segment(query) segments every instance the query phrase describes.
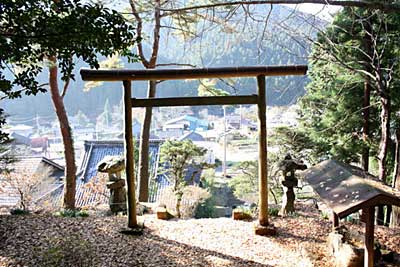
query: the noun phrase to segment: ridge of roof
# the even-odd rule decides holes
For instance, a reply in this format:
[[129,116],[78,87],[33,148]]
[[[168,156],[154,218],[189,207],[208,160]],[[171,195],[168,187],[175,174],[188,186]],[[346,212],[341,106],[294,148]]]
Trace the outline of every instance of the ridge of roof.
[[62,166],[52,160],[48,158],[43,156],[42,158],[42,162],[43,161],[59,169],[60,170],[64,171],[64,166]]

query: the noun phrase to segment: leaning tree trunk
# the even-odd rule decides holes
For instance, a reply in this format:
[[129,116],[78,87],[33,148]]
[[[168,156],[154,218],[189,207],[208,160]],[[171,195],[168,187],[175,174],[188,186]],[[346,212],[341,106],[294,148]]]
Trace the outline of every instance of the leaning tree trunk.
[[[149,173],[148,167],[149,159],[149,141],[151,121],[152,112],[152,108],[145,108],[145,113],[141,133],[139,153],[139,201],[148,201],[148,195]],[[161,0],[149,1],[154,4],[154,17],[153,40],[151,56],[148,61],[145,57],[143,47],[140,41],[137,46],[138,54],[143,65],[147,69],[153,69],[157,67],[157,63],[159,47],[161,23]],[[140,16],[136,6],[135,1],[131,0],[129,1],[132,11],[132,13],[137,21],[136,34],[137,39],[142,39],[143,20]],[[149,81],[148,97],[154,97],[156,93],[156,81]]]
[[[148,201],[149,193],[148,186],[149,188],[149,144],[151,123],[152,113],[152,107],[145,108],[145,112],[142,124],[140,139],[139,156],[139,170],[138,174],[139,180],[139,201],[146,202]],[[149,81],[149,84],[147,96],[149,98],[154,98],[156,91],[156,81]]]
[[74,153],[73,141],[70,127],[62,96],[60,95],[58,85],[58,71],[56,59],[55,57],[49,57],[52,64],[49,68],[49,77],[50,91],[51,97],[56,113],[59,123],[64,146],[65,164],[65,175],[64,194],[63,205],[65,209],[75,209],[76,176],[76,169]]
[[[390,139],[390,103],[391,105],[390,98],[387,91],[385,95],[381,96],[381,136],[379,148],[379,153],[378,157],[379,161],[379,178],[382,182],[386,183],[387,168],[387,156]],[[377,223],[379,225],[384,225],[384,211],[383,206],[378,206]]]

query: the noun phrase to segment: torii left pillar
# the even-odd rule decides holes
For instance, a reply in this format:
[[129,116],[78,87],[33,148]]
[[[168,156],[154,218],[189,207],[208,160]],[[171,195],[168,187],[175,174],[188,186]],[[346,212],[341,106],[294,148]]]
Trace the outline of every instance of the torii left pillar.
[[267,140],[266,117],[266,84],[264,75],[257,76],[258,94],[258,101],[257,105],[258,109],[258,121],[259,129],[258,133],[259,143],[259,161],[258,168],[259,190],[259,224],[255,230],[256,235],[271,236],[276,234],[276,230],[273,225],[269,224],[268,217],[268,189],[267,166]]
[[123,80],[124,112],[124,141],[125,164],[127,188],[127,202],[128,230],[122,230],[122,232],[129,233],[131,231],[135,232],[134,230],[139,228],[138,226],[136,212],[135,180],[134,173],[134,148],[133,144],[132,123],[132,112],[131,81]]

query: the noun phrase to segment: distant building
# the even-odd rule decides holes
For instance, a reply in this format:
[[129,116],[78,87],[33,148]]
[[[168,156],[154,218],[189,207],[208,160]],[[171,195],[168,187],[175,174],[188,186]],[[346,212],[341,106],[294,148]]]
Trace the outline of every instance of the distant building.
[[193,116],[188,115],[184,115],[184,116],[179,117],[168,121],[164,124],[163,129],[169,129],[167,128],[172,126],[170,125],[176,125],[175,128],[179,128],[185,130],[193,131],[199,128],[203,130],[207,130],[211,127],[208,121],[197,118]]
[[27,137],[23,135],[19,134],[15,132],[11,132],[10,135],[11,140],[12,138],[12,144],[15,145],[24,145],[28,146],[30,145],[30,141],[29,137]]
[[176,140],[182,141],[186,140],[199,141],[205,141],[205,138],[200,134],[194,131],[190,131],[192,132],[189,132],[183,135]]
[[240,129],[241,127],[241,116],[236,114],[232,114],[234,115],[227,115],[226,117],[226,121],[228,129]]
[[7,129],[9,133],[13,132],[19,135],[21,135],[25,137],[28,137],[33,134],[33,129],[35,129],[31,126],[26,125],[22,124],[17,125],[10,127],[12,128]]
[[49,145],[49,141],[47,137],[34,137],[36,138],[31,138],[30,143],[31,150],[39,154],[47,155]]
[[240,133],[244,135],[250,135],[255,132],[257,132],[258,126],[257,124],[246,119],[242,119],[241,127],[240,132]]

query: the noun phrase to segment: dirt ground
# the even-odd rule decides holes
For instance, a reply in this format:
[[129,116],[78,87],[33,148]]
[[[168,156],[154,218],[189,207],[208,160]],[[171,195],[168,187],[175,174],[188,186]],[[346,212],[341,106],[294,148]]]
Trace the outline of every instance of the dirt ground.
[[[253,234],[256,221],[235,221],[229,218],[175,220],[165,221],[157,220],[155,215],[140,216],[146,227],[142,236],[129,236],[118,233],[120,229],[126,225],[126,216],[98,216],[92,215],[86,218],[65,218],[42,214],[40,215],[14,216],[4,215],[0,216],[0,266],[142,266],[264,266],[333,266],[327,250],[326,239],[331,227],[330,222],[321,218],[317,210],[307,206],[301,206],[297,216],[282,218],[273,216],[270,221],[277,227],[278,235],[274,237],[264,237]],[[377,227],[376,233],[377,239],[395,252],[400,253],[400,229],[392,229]],[[363,230],[360,225],[353,228]]]

